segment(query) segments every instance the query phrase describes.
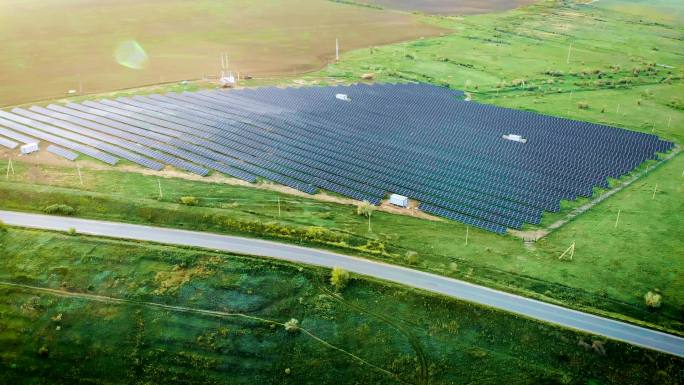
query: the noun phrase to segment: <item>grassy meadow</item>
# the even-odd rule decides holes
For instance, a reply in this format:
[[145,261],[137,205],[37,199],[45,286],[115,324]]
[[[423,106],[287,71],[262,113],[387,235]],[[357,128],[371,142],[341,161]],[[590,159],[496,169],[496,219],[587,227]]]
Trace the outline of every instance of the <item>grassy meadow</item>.
[[[0,382],[19,384],[187,384],[192,383],[215,384],[500,384],[675,384],[684,365],[681,359],[460,302],[356,276],[344,287],[335,291],[329,283],[330,270],[193,249],[144,244],[57,233],[11,229],[0,234],[4,254],[0,262]],[[285,326],[294,317],[298,327],[287,330]]]
[[[373,213],[370,232],[366,218],[356,215],[354,206],[324,202],[251,187],[191,181],[180,178],[162,178],[163,198],[159,198],[157,176],[111,170],[82,170],[83,187],[75,169],[15,162],[16,174],[5,181],[0,180],[0,208],[39,212],[49,205],[60,203],[75,207],[77,216],[261,237],[334,249],[422,269],[595,312],[604,312],[610,316],[646,321],[682,333],[681,317],[683,281],[681,271],[682,228],[681,217],[672,214],[683,209],[681,172],[684,168],[684,156],[680,154],[647,176],[533,245],[526,245],[518,238],[502,236],[471,228],[465,244],[466,226],[452,221],[431,221],[381,212]],[[642,295],[657,288],[663,293],[663,306],[656,310],[647,309]],[[573,261],[561,261],[557,258],[572,242],[577,242]],[[193,196],[199,199],[198,206],[186,206],[179,203],[182,196]],[[417,261],[406,258],[409,251],[418,253]],[[614,228],[617,210],[621,210],[620,225]],[[657,182],[658,190],[654,200],[651,195]],[[0,160],[0,169],[6,169],[6,163]],[[282,208],[278,214],[278,199]]]

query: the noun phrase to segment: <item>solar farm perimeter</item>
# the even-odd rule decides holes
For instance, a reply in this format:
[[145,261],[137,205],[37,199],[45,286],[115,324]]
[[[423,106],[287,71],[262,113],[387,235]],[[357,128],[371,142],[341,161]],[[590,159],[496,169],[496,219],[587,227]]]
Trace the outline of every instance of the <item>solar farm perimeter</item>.
[[[203,176],[218,172],[253,183],[262,178],[311,194],[321,189],[378,205],[390,193],[401,194],[419,202],[420,210],[501,234],[509,228],[519,229],[526,223],[539,225],[543,211],[559,211],[561,201],[591,196],[595,186],[608,187],[608,178],[619,178],[647,160],[671,149],[674,145],[653,135],[464,101],[462,92],[423,84],[359,85],[338,87],[266,88],[139,96],[44,107],[37,106],[0,111],[0,145],[13,149],[21,143],[48,142],[47,151],[73,161],[81,153],[114,166],[121,158],[157,171],[168,165]],[[348,95],[347,101],[336,95]]]

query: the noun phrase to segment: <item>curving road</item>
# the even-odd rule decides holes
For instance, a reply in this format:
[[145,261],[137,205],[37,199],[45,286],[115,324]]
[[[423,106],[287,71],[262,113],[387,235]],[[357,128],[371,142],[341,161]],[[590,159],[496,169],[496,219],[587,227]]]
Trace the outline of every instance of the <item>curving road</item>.
[[78,233],[93,235],[198,247],[237,253],[267,257],[332,268],[338,266],[355,273],[374,277],[511,312],[531,318],[598,335],[678,356],[684,358],[684,338],[637,326],[573,310],[454,279],[402,267],[326,251],[268,241],[207,233],[103,221],[4,211],[0,211],[0,219],[9,225],[31,228],[64,231],[74,227]]

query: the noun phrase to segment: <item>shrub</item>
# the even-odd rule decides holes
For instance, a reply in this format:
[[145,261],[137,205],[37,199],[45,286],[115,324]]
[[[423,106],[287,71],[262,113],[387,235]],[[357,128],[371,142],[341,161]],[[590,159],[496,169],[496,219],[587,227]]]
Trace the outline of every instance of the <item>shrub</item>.
[[418,254],[416,252],[412,251],[408,251],[407,253],[406,251],[406,260],[408,264],[413,265],[417,265],[419,260],[418,258]]
[[586,102],[581,101],[583,102],[578,102],[578,107],[579,109],[588,110],[589,108],[589,104]]
[[5,233],[8,231],[8,227],[1,219],[0,221],[0,234]]
[[385,254],[386,252],[385,244],[382,242],[378,240],[373,239],[369,239],[366,244],[358,248],[361,250],[366,251],[377,254]]
[[77,232],[75,228],[74,227],[70,227],[67,231],[67,233],[68,235],[73,236],[77,234]]
[[684,101],[680,98],[676,97],[673,97],[667,102],[667,106],[676,109],[680,110],[684,110]]
[[76,210],[72,207],[64,204],[54,204],[46,207],[42,210],[47,214],[64,215],[72,215],[74,214]]
[[368,217],[372,215],[373,211],[375,211],[375,206],[371,204],[371,203],[367,201],[362,201],[364,202],[360,202],[357,206],[357,215],[365,216]]
[[185,197],[181,197],[180,200],[181,204],[183,204],[189,206],[197,206],[199,203],[199,199],[195,197],[191,196],[183,196]]
[[339,267],[334,267],[331,273],[330,282],[336,291],[342,291],[347,285],[350,279],[350,276],[349,272]]
[[659,293],[657,289],[655,292],[651,291],[647,292],[644,296],[645,303],[647,307],[654,308],[658,308],[661,306],[662,302],[662,297]]
[[49,355],[49,351],[47,347],[48,346],[42,345],[38,350],[38,355],[42,357],[46,357]]
[[284,324],[285,330],[290,333],[297,333],[300,329],[298,320],[294,318],[292,318]]

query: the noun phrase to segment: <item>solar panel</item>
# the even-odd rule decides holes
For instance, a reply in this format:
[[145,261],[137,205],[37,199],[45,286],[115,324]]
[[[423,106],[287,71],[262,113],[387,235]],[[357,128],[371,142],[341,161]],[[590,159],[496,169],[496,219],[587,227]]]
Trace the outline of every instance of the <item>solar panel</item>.
[[8,138],[14,139],[22,143],[26,144],[31,143],[39,141],[38,140],[22,134],[15,131],[12,131],[6,128],[2,127],[0,127],[0,134],[3,135]]
[[[118,158],[84,145],[79,144],[54,135],[49,134],[2,118],[0,118],[0,126],[8,127],[12,129],[61,146],[81,153],[102,161],[113,166],[118,162]],[[3,111],[0,111],[0,116],[2,116]]]
[[76,153],[63,148],[52,145],[47,146],[47,151],[71,161],[75,160],[78,156],[78,154]]
[[113,146],[101,141],[70,131],[58,128],[54,126],[41,123],[39,120],[54,122],[51,118],[39,116],[39,115],[20,108],[14,108],[11,113],[0,112],[2,116],[6,117],[15,121],[43,131],[49,133],[78,142],[82,143],[131,161],[151,169],[158,170],[163,168],[162,164],[148,159],[116,146]]
[[[321,189],[377,204],[389,193],[397,193],[418,201],[423,211],[498,233],[505,233],[507,228],[521,228],[525,223],[538,224],[544,211],[559,211],[561,201],[592,195],[595,186],[608,187],[608,178],[616,178],[629,172],[646,160],[657,158],[657,153],[671,150],[673,144],[648,134],[464,101],[463,92],[422,84],[385,84],[324,87],[275,88],[268,87],[227,91],[213,90],[127,97],[105,100],[14,110],[18,113],[35,121],[14,121],[75,140],[102,149],[120,149],[203,175],[210,169],[252,182],[262,178],[312,194]],[[339,101],[336,93],[349,94],[351,101]],[[52,126],[34,125],[38,121]],[[525,139],[517,141],[507,140],[514,137]]]
[[0,138],[0,146],[6,147],[7,148],[12,149],[16,148],[19,144],[18,143],[8,139],[1,137]]

